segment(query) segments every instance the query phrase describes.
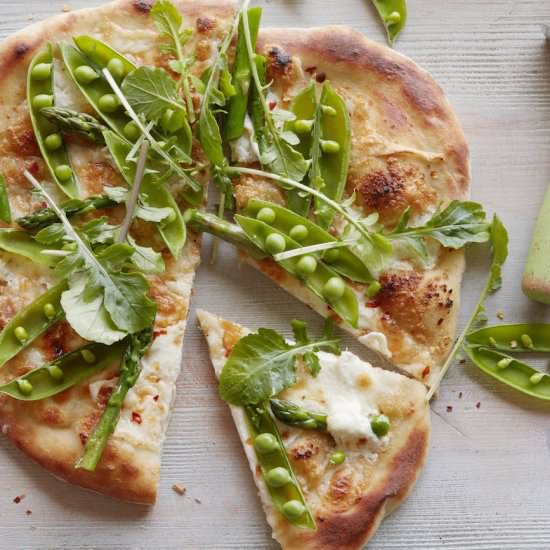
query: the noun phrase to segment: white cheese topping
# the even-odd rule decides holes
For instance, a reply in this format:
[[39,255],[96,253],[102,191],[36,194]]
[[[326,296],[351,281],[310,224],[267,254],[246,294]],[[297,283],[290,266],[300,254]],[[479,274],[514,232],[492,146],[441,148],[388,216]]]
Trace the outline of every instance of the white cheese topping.
[[254,130],[251,118],[247,113],[246,115],[243,134],[237,139],[230,142],[232,160],[236,162],[245,163],[252,163],[258,161],[260,157],[258,146],[254,138]]
[[363,335],[358,338],[359,342],[371,349],[379,353],[385,357],[390,359],[392,355],[389,349],[387,339],[383,333],[374,331]]

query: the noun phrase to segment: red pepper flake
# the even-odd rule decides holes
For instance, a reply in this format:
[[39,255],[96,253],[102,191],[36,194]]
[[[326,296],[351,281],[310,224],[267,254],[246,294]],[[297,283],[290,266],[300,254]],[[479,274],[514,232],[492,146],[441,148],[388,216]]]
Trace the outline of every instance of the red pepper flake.
[[479,409],[480,409],[481,405],[481,402],[477,402],[476,404],[476,408]]
[[367,308],[368,307],[374,308],[379,307],[379,300],[375,298],[368,300],[367,304]]
[[158,330],[155,330],[153,333],[153,340],[162,335],[166,335],[167,333],[166,329],[162,329]]
[[459,364],[464,364],[466,363],[466,359],[461,359],[459,362]]
[[277,104],[277,102],[275,101],[270,101],[268,105],[270,110],[274,110]]
[[13,502],[16,504],[18,504],[27,496],[24,494],[17,496],[13,499]]
[[27,511],[26,509],[26,515],[28,516],[32,515],[32,510],[28,509]]
[[422,377],[424,378],[427,377],[430,373],[430,368],[431,367],[427,366],[423,369],[422,373]]
[[437,324],[439,326],[443,323],[444,319],[443,318],[439,318],[441,319],[438,319]]
[[305,68],[305,72],[311,75],[315,73],[317,69],[317,67],[315,66],[310,66]]
[[159,398],[159,395],[155,395],[153,398],[154,401],[157,402],[158,402]]
[[40,166],[37,161],[32,161],[28,166],[27,168],[30,173],[34,176],[36,176],[38,175],[40,170]]
[[132,412],[132,422],[136,423],[137,424],[141,424],[142,422],[142,418],[139,412]]
[[323,83],[326,79],[326,74],[321,72],[322,73],[318,73],[315,78],[318,83]]
[[87,443],[88,437],[86,434],[82,433],[79,434],[79,435],[81,442],[82,445],[85,445]]
[[449,412],[449,413],[453,411],[453,407],[450,405],[449,404],[446,408],[447,412]]
[[458,397],[460,400],[463,396],[463,392],[459,392]]

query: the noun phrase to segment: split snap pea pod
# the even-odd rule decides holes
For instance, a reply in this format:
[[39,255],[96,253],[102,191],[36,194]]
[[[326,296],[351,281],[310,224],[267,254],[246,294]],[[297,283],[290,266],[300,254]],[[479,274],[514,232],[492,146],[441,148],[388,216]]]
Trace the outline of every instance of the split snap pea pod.
[[35,241],[32,236],[28,233],[9,228],[0,229],[0,250],[19,255],[41,265],[51,268],[55,267],[59,260],[59,256],[54,256],[42,253],[44,250],[53,249],[50,245],[46,246]]
[[[343,99],[328,82],[324,83],[319,105],[313,144],[312,165],[309,176],[312,184],[326,196],[339,203],[342,199],[347,179],[351,150],[351,124],[347,107]],[[334,210],[318,198],[314,197],[316,219],[322,227],[327,228],[331,225],[335,214]]]
[[[238,32],[238,39],[236,49],[234,66],[232,76],[232,82],[237,93],[229,98],[227,109],[227,115],[225,123],[225,137],[227,141],[239,138],[243,134],[248,102],[251,75],[241,13]],[[255,50],[256,40],[259,28],[262,10],[259,6],[248,9],[248,19],[253,50]]]
[[[94,196],[84,199],[72,199],[64,203],[60,206],[68,218],[81,214],[88,213],[98,209],[109,208],[116,206],[118,204],[106,196]],[[46,207],[15,220],[18,225],[24,229],[32,231],[41,229],[51,224],[59,222],[57,215],[51,208]]]
[[51,288],[16,314],[8,323],[0,334],[0,367],[29,345],[50,327],[65,316],[60,304],[61,294],[68,288],[65,281]]
[[[156,225],[165,243],[173,256],[177,258],[186,241],[186,229],[184,220],[179,207],[169,190],[163,185],[154,183],[154,172],[146,172],[142,180],[140,194],[145,197],[148,205],[157,208],[170,207],[174,213],[172,217],[167,220]],[[130,144],[111,131],[106,131],[104,135],[106,143],[118,169],[128,184],[132,185],[136,169],[135,163],[126,162],[126,158],[131,148]]]
[[[299,257],[295,257],[278,262],[287,272],[301,280],[309,289],[326,303],[346,322],[356,329],[358,322],[358,299],[352,290],[335,271],[310,255]],[[236,214],[235,219],[255,245],[271,255],[282,251],[300,247],[299,243],[281,231],[257,219]]]
[[281,514],[292,524],[298,527],[312,530],[316,530],[316,525],[289,460],[283,443],[275,422],[266,409],[260,405],[249,405],[244,407],[251,436],[254,442],[254,447],[257,459],[260,466],[263,478],[274,504]]
[[94,343],[86,345],[72,352],[65,354],[52,363],[39,367],[16,379],[0,387],[0,394],[5,394],[22,401],[37,401],[52,397],[111,366],[120,359],[123,349],[123,343],[119,342],[109,346],[102,344]]
[[[260,94],[256,86],[251,86],[249,101],[249,110],[254,132],[254,138],[257,144],[260,154],[263,154],[265,149],[265,134],[266,130],[265,123],[265,115]],[[261,55],[256,55],[255,60],[257,70],[262,86],[266,86],[266,80],[267,62],[265,57]]]
[[[285,130],[294,131],[298,137],[299,143],[293,147],[301,153],[306,160],[311,159],[312,143],[312,129],[315,119],[317,106],[316,89],[314,84],[310,83],[293,98],[290,108],[290,110],[296,117],[295,121],[285,123]],[[304,193],[296,189],[289,189],[287,192],[287,201],[289,209],[301,215],[307,215],[311,201],[311,195],[302,196]],[[307,174],[303,183],[308,184],[308,178]]]
[[[242,213],[247,216],[257,218],[265,213],[268,217],[268,224],[299,241],[299,247],[310,246],[325,243],[336,243],[338,240],[328,232],[305,217],[274,203],[257,199],[250,199]],[[370,282],[374,279],[365,265],[347,246],[327,251],[324,255],[325,261],[329,261],[332,269],[354,281],[366,283]]]
[[467,335],[466,340],[470,346],[486,346],[502,352],[524,352],[528,351],[537,352],[550,352],[550,324],[540,323],[524,323],[522,324],[506,324],[487,327],[472,332]]
[[28,70],[27,83],[27,98],[29,112],[35,136],[43,158],[54,180],[58,186],[68,197],[75,198],[79,196],[79,186],[75,175],[72,169],[67,151],[64,145],[63,138],[58,132],[58,128],[41,115],[41,108],[50,107],[54,105],[54,69],[52,47],[49,43],[45,48],[38,53],[32,60]]
[[544,400],[550,400],[550,376],[539,371],[526,363],[515,358],[509,355],[490,348],[480,347],[466,346],[465,351],[475,365],[487,374],[507,385],[521,392],[536,398]]
[[59,129],[64,132],[75,133],[94,143],[100,144],[104,144],[103,131],[107,128],[92,116],[85,113],[82,113],[69,109],[57,107],[47,107],[40,110],[41,115],[47,119]]
[[8,192],[4,175],[0,172],[0,220],[6,223],[11,223],[12,218]]
[[406,24],[407,12],[406,0],[372,0],[385,27],[387,35],[388,41],[391,45],[393,43]]

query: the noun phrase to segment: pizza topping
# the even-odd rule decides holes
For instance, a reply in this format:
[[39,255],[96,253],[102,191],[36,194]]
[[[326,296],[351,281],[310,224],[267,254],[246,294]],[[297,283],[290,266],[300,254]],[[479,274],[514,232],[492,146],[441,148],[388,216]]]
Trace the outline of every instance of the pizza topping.
[[346,454],[344,452],[340,451],[335,451],[330,457],[329,462],[333,465],[339,465],[345,462],[346,458]]
[[326,414],[319,412],[314,412],[302,407],[291,401],[278,399],[271,399],[270,402],[271,411],[277,419],[287,425],[297,427],[308,430],[316,430],[325,431],[327,428],[327,418]]

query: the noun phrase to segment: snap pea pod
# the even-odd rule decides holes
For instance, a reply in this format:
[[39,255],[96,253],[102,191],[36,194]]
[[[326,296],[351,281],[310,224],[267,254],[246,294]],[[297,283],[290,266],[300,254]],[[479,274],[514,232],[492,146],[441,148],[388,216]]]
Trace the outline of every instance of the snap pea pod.
[[[225,123],[225,137],[227,141],[237,139],[243,134],[248,102],[251,74],[248,58],[241,14],[238,31],[238,36],[232,77],[232,81],[237,93],[229,98]],[[255,49],[256,41],[262,12],[262,8],[258,7],[253,7],[248,10],[248,18],[253,48]]]
[[522,324],[507,324],[485,327],[468,334],[466,338],[467,343],[471,346],[481,346],[488,347],[503,352],[550,352],[550,324],[540,323],[524,323]]
[[10,228],[0,229],[0,250],[19,255],[31,260],[36,263],[51,268],[55,267],[59,260],[59,257],[46,254],[43,254],[43,250],[52,249],[51,245],[45,246],[35,241],[29,233]]
[[66,132],[76,133],[94,143],[104,145],[103,132],[106,128],[96,119],[90,115],[69,109],[57,107],[47,107],[40,110],[41,115],[48,120],[59,129]]
[[280,421],[286,424],[304,429],[313,430],[320,430],[325,431],[327,428],[327,414],[310,411],[290,401],[285,400],[271,399],[270,404],[273,415]]
[[[106,196],[94,196],[84,199],[72,199],[59,206],[69,218],[80,214],[84,214],[99,209],[115,207],[118,204]],[[50,208],[46,207],[38,210],[28,215],[19,218],[15,220],[18,225],[24,229],[32,231],[40,229],[59,221],[59,219],[54,211]]]
[[118,342],[109,346],[102,344],[94,343],[86,345],[62,356],[52,363],[39,367],[16,379],[0,387],[0,394],[8,395],[20,401],[38,401],[54,396],[88,378],[113,365],[120,358],[123,348],[122,342]]
[[483,371],[496,379],[513,388],[521,392],[536,398],[544,400],[550,400],[550,376],[541,372],[529,365],[507,354],[482,346],[466,346],[465,351],[474,364]]
[[[358,300],[351,288],[347,285],[335,271],[323,263],[312,258],[312,262],[303,261],[305,257],[295,257],[277,262],[280,266],[292,275],[301,280],[309,289],[326,303],[346,322],[356,329],[358,322]],[[257,219],[236,214],[235,219],[256,246],[271,254],[274,250],[269,250],[271,239],[283,243],[282,249],[289,249],[298,248],[300,244],[284,233]],[[301,268],[306,263],[312,264],[307,270]]]
[[[296,120],[285,123],[285,129],[296,133],[300,142],[293,147],[301,153],[306,160],[311,159],[312,144],[312,127],[316,114],[317,102],[315,85],[310,83],[294,97],[290,106],[290,111],[296,116]],[[287,201],[289,209],[303,216],[307,215],[311,202],[311,196],[307,195],[296,189],[289,189],[287,192]],[[309,185],[307,174],[302,183]]]
[[388,41],[391,45],[393,43],[406,24],[407,12],[406,0],[372,0],[386,29]]
[[[61,295],[67,288],[67,282],[63,281],[47,291],[16,314],[8,323],[0,333],[0,367],[29,345],[51,326],[65,316],[60,303]],[[24,338],[17,338],[16,329],[23,329]]]
[[[336,202],[341,202],[346,184],[351,152],[351,123],[347,107],[343,99],[327,81],[323,86],[318,110],[318,131],[314,132],[314,138],[316,142],[312,144],[312,165],[309,177],[313,185],[325,195]],[[327,228],[331,225],[335,214],[334,210],[318,198],[314,197],[316,219],[320,226]]]
[[213,214],[193,209],[188,209],[184,215],[184,220],[192,230],[199,232],[205,232],[213,235],[240,248],[253,257],[258,259],[268,257],[268,255],[259,248],[251,241],[243,230],[237,224],[233,224]]
[[[305,247],[317,244],[337,242],[338,240],[328,232],[305,217],[274,203],[257,199],[250,199],[242,213],[248,217],[257,217],[263,208],[273,210],[274,219],[268,224],[288,235],[298,226],[302,226],[307,231],[302,231],[304,236],[300,239],[299,246]],[[373,277],[363,262],[348,248],[343,247],[336,250],[330,250],[330,265],[333,270],[355,281],[366,283],[373,281]]]
[[[262,104],[262,100],[256,86],[251,86],[249,96],[249,110],[254,132],[254,138],[257,144],[261,156],[265,150],[265,134],[266,130],[265,125],[265,115]],[[261,55],[256,55],[255,60],[258,73],[262,86],[266,86],[266,80],[267,62],[265,57]]]
[[277,509],[289,522],[298,527],[312,530],[316,529],[314,518],[309,510],[304,496],[289,460],[276,424],[264,406],[256,405],[249,405],[244,407],[251,436],[253,438],[256,455],[266,486]]
[[[156,225],[165,243],[173,256],[177,258],[186,241],[186,229],[184,220],[179,207],[169,190],[162,184],[158,185],[154,184],[155,171],[145,172],[141,185],[140,193],[146,197],[146,201],[149,206],[158,208],[171,207],[174,213],[173,219],[169,219]],[[132,185],[136,169],[136,164],[126,162],[126,158],[131,149],[131,145],[111,131],[106,131],[104,135],[107,146],[119,171],[129,185]]]
[[57,186],[69,197],[76,199],[79,195],[79,185],[71,166],[68,154],[63,142],[63,138],[57,131],[57,127],[49,122],[46,118],[41,115],[41,108],[53,106],[54,102],[54,71],[52,47],[49,43],[45,48],[38,52],[32,60],[28,69],[27,82],[27,98],[30,117],[36,139],[43,158]]
[[12,218],[8,192],[4,175],[0,172],[0,219],[6,223],[11,223]]

